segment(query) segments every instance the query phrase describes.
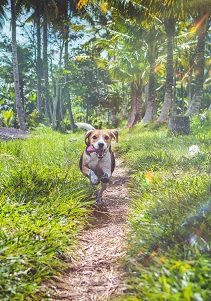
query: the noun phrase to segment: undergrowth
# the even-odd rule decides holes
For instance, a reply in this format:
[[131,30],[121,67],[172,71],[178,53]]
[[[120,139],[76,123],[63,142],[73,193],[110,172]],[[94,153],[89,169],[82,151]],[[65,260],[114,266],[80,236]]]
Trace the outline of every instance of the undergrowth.
[[[188,136],[172,136],[165,129],[159,130],[151,130],[139,125],[132,129],[123,133],[120,151],[130,171],[130,190],[132,201],[130,212],[130,220],[131,230],[128,237],[128,253],[126,267],[128,274],[128,288],[125,296],[119,300],[133,301],[137,300],[148,301],[211,301],[211,258],[210,254],[211,246],[211,185],[210,180],[211,164],[211,133],[209,125],[200,126],[192,124],[192,133]],[[197,145],[200,151],[192,156],[188,151],[191,145]]]
[[64,259],[67,253],[73,250],[79,230],[83,227],[85,219],[90,207],[90,202],[86,199],[88,183],[80,173],[78,167],[78,158],[82,148],[82,135],[80,140],[79,136],[72,134],[73,139],[69,140],[70,136],[53,132],[44,128],[33,132],[30,138],[23,141],[0,142],[0,224],[0,300],[39,300],[44,298],[39,291],[39,286],[42,281],[47,279],[64,265]]

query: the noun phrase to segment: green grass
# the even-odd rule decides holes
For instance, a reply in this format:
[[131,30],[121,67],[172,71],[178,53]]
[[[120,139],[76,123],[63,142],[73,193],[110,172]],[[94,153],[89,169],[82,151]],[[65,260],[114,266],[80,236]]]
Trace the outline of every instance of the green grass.
[[[126,265],[128,289],[125,296],[119,300],[136,301],[134,300],[151,301],[211,301],[211,258],[210,254],[211,244],[211,184],[210,180],[211,164],[211,133],[209,125],[200,123],[195,120],[192,126],[192,133],[188,136],[171,136],[165,129],[159,130],[151,130],[139,125],[132,129],[123,133],[120,145],[120,151],[130,171],[130,190],[132,201],[130,212],[130,221],[131,229],[128,237],[128,253]],[[201,152],[192,158],[189,154],[188,147],[195,144],[199,145]]]
[[64,254],[71,252],[76,244],[78,232],[82,229],[87,215],[90,209],[90,203],[87,199],[89,192],[89,186],[86,179],[81,174],[78,167],[79,154],[82,150],[83,135],[71,134],[77,140],[69,141],[70,135],[59,134],[44,128],[33,132],[30,138],[23,141],[0,142],[0,230],[0,300],[29,300],[34,299],[38,300],[44,298],[36,293],[41,282],[49,277],[64,266]]

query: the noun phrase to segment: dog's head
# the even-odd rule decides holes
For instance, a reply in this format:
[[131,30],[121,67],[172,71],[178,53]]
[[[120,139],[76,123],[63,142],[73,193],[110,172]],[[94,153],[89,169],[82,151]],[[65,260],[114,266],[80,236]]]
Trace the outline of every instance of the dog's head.
[[116,140],[117,139],[115,133],[115,131],[116,131],[117,134],[117,130],[93,130],[89,130],[85,135],[85,141],[86,145],[90,148],[91,151],[96,152],[99,158],[102,158],[105,151],[110,147],[111,143],[112,140]]

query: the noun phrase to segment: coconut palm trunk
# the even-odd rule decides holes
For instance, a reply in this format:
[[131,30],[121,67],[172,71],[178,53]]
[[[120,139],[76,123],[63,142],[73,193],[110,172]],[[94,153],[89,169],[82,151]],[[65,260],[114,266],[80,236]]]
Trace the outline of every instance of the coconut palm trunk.
[[55,81],[54,86],[53,84],[54,88],[53,103],[52,121],[52,128],[53,130],[57,130],[59,126],[58,121],[59,123],[58,116],[58,112],[60,100],[60,89],[59,81],[58,77]]
[[20,126],[21,130],[26,130],[26,125],[25,120],[24,113],[21,101],[20,86],[19,74],[18,61],[17,50],[16,31],[16,5],[15,0],[11,0],[11,18],[12,38],[12,51],[13,71],[14,81],[15,97],[16,107],[18,119]]
[[[70,93],[68,88],[68,84],[67,83],[69,78],[67,73],[65,76],[65,81],[66,83],[64,89],[64,97],[65,103],[67,103],[68,112],[69,112],[70,123],[70,127],[72,131],[74,131],[76,127],[75,125],[74,116],[73,118],[72,103],[70,97]],[[70,28],[66,29],[66,33],[64,49],[65,54],[64,57],[65,69],[69,70],[68,69],[68,60],[69,46],[68,48],[69,40],[68,42],[69,34],[69,29]]]
[[143,109],[142,92],[142,84],[135,81],[131,84],[131,93],[132,107],[130,115],[128,120],[127,127],[129,128],[133,127],[136,123],[140,121],[143,113]]
[[208,21],[209,17],[208,13],[201,14],[199,22],[200,25],[198,29],[198,36],[196,50],[195,69],[194,67],[195,79],[195,87],[193,97],[188,109],[188,115],[190,116],[199,114],[202,99],[203,91],[204,76],[205,56],[205,44],[208,27]]
[[36,8],[36,26],[37,44],[37,54],[36,67],[37,85],[37,109],[40,116],[42,115],[43,108],[42,107],[42,87],[41,83],[42,79],[42,69],[41,50],[41,34],[40,25],[41,27],[40,21],[41,17],[40,13],[40,9],[39,4]]
[[[66,1],[65,14],[64,37],[64,61],[65,69],[67,70],[69,69],[68,65],[69,49],[69,31],[68,18],[69,3],[70,2]],[[72,108],[72,104],[69,91],[68,84],[69,77],[67,73],[65,76],[65,83],[66,83],[64,87],[64,100],[67,105],[68,111],[69,112],[70,126],[70,127],[73,132],[76,128],[73,115]]]
[[149,56],[150,70],[148,88],[148,94],[146,108],[144,118],[143,116],[142,122],[145,124],[151,122],[154,118],[156,110],[156,106],[155,99],[156,95],[155,90],[155,70],[156,50],[156,42],[154,41],[153,43],[149,44]]
[[164,24],[167,37],[167,53],[166,74],[166,83],[164,100],[160,115],[158,119],[158,123],[166,123],[168,120],[171,107],[173,100],[173,79],[174,75],[173,60],[173,47],[174,41],[175,27],[175,23],[174,19],[170,18],[166,20],[165,20]]
[[49,90],[49,79],[48,60],[48,32],[47,13],[47,8],[45,5],[43,15],[43,67],[44,85],[44,101],[45,111],[45,115],[50,121],[52,116],[51,111],[51,104]]

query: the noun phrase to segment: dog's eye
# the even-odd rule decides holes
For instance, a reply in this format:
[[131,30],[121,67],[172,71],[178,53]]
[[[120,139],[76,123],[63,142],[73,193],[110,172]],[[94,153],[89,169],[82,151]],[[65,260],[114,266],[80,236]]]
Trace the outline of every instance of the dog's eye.
[[95,140],[96,138],[97,140],[97,136],[94,135],[92,138]]
[[107,140],[109,139],[109,136],[105,136],[104,139]]

